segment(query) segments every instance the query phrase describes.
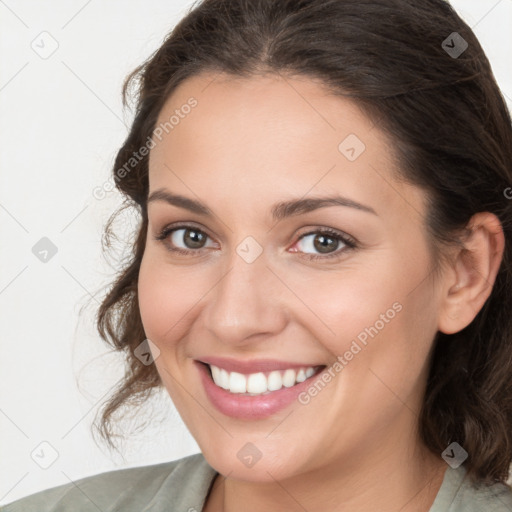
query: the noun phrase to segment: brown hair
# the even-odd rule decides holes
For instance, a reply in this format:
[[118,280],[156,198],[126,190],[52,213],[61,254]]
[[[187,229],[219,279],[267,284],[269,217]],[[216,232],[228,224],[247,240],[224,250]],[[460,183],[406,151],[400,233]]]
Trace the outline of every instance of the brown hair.
[[[193,6],[165,40],[158,50],[126,78],[122,92],[125,107],[130,88],[136,88],[136,114],[129,134],[116,157],[113,173],[117,188],[125,197],[125,207],[135,207],[140,222],[129,260],[118,275],[98,310],[97,325],[101,338],[126,355],[126,373],[120,385],[103,408],[98,432],[112,446],[114,415],[124,405],[143,403],[161,383],[155,365],[145,366],[133,352],[146,337],[140,318],[137,293],[138,273],[145,246],[147,225],[148,156],[141,158],[127,174],[119,171],[151,136],[163,104],[179,84],[190,77],[206,71],[221,72],[242,78],[264,73],[287,73],[321,80],[334,94],[352,98],[377,125],[393,139],[400,178],[424,189],[430,201],[427,221],[436,270],[444,260],[443,248],[462,243],[460,235],[473,213],[491,211],[501,220],[506,240],[505,252],[492,293],[471,324],[451,336],[437,332],[423,407],[419,419],[420,436],[431,451],[440,455],[453,440],[457,442],[470,454],[464,464],[472,481],[488,484],[507,480],[512,454],[512,203],[504,193],[512,183],[512,135],[511,118],[488,61],[474,33],[446,1],[440,0],[205,0]],[[119,212],[115,212],[106,225],[104,245],[110,246],[112,221]],[[456,42],[463,50],[458,56],[448,52]]]

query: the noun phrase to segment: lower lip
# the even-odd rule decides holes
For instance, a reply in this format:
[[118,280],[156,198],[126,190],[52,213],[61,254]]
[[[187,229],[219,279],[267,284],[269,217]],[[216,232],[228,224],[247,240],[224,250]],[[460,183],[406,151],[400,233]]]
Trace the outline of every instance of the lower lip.
[[210,375],[208,367],[205,364],[194,361],[198,368],[205,390],[206,394],[213,405],[222,413],[227,416],[240,419],[254,420],[266,418],[285,408],[297,399],[298,395],[307,389],[311,384],[311,380],[316,378],[321,371],[302,382],[288,388],[284,387],[278,390],[265,395],[253,396],[245,396],[241,394],[234,394],[216,385]]

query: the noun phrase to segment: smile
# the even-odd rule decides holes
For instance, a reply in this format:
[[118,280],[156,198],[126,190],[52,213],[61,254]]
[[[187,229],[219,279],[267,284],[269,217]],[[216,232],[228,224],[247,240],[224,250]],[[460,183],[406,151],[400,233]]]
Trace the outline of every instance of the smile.
[[242,394],[246,396],[256,396],[277,391],[284,387],[288,388],[304,381],[316,373],[318,367],[305,367],[297,370],[290,368],[283,371],[275,370],[271,372],[259,372],[246,375],[236,372],[231,372],[213,365],[209,365],[210,371],[214,382],[217,386],[226,390],[231,393]]
[[225,415],[233,418],[249,420],[263,419],[273,415],[296,402],[299,394],[310,386],[312,381],[325,369],[327,365],[307,365],[299,363],[289,363],[272,360],[264,360],[249,362],[236,361],[231,359],[217,358],[194,360],[207,399],[218,411]]

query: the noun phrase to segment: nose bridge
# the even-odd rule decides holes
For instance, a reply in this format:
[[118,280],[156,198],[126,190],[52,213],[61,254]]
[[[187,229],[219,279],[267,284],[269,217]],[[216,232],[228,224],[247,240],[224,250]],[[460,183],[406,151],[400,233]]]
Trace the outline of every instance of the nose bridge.
[[251,241],[241,242],[232,255],[226,272],[214,288],[207,308],[206,321],[206,327],[219,339],[226,342],[240,342],[254,334],[267,333],[278,330],[284,324],[283,308],[277,307],[278,295],[273,291],[275,278],[267,266],[267,261],[262,252],[254,258],[254,248]]

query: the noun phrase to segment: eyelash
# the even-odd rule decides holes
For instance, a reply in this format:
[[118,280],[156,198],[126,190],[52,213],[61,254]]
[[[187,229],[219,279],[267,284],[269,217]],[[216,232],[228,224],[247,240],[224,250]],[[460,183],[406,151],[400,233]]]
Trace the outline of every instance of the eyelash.
[[[358,246],[357,242],[351,237],[336,230],[329,228],[319,228],[316,230],[307,232],[303,234],[298,238],[297,242],[310,235],[315,234],[327,235],[334,239],[342,242],[346,247],[339,249],[334,252],[325,255],[309,254],[305,253],[302,257],[311,260],[322,260],[334,258],[340,258],[342,254],[350,250],[356,249]],[[164,227],[158,235],[153,238],[158,241],[163,242],[167,250],[171,252],[183,255],[189,255],[200,251],[203,249],[191,249],[171,248],[164,242],[172,232],[182,229],[190,229],[202,234],[210,238],[205,232],[193,225],[181,224],[180,225],[168,226]]]

